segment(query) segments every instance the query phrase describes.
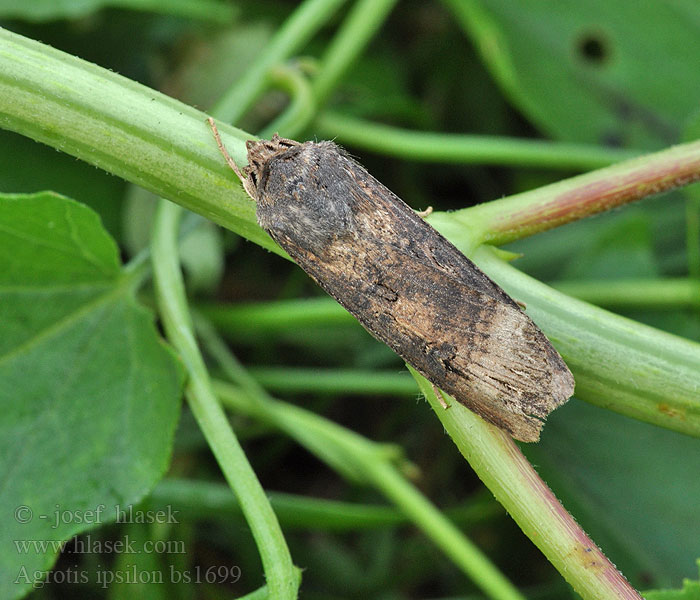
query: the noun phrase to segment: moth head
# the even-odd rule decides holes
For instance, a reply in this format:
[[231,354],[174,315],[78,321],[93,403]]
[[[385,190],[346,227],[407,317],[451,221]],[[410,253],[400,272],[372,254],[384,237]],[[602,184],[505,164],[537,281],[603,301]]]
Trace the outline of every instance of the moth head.
[[244,187],[248,193],[253,199],[257,199],[257,193],[258,187],[262,178],[263,170],[270,159],[285,152],[291,148],[301,144],[293,140],[279,137],[276,132],[270,140],[248,140],[246,144],[248,160],[248,166],[244,168],[243,172],[245,176],[243,183]]

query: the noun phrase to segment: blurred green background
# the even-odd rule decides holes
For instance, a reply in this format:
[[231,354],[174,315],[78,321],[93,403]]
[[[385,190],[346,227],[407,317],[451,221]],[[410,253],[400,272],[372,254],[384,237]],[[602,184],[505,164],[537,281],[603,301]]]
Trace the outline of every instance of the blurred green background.
[[[330,95],[328,102],[299,138],[333,138],[332,118],[358,118],[418,131],[465,133],[582,143],[645,153],[700,135],[700,5],[692,0],[640,3],[633,0],[483,0],[405,1],[397,4],[365,52]],[[643,424],[573,400],[550,417],[541,443],[525,451],[565,505],[636,587],[678,587],[683,577],[697,576],[695,559],[700,556],[700,447],[697,440]],[[227,334],[235,353],[276,392],[375,440],[398,443],[419,469],[418,485],[439,507],[479,508],[460,521],[469,534],[515,584],[533,598],[563,598],[571,594],[561,578],[484,491],[414,391],[340,394],[333,390],[296,389],[274,367],[402,370],[402,361],[351,321],[269,328],[254,320]],[[206,110],[257,56],[298,3],[275,1],[35,1],[25,4],[0,0],[0,25],[84,58]],[[515,243],[509,249],[523,254],[515,266],[552,285],[700,277],[700,193],[697,185]],[[354,598],[479,597],[458,571],[412,528],[387,524],[336,532],[324,527],[285,527],[295,563],[305,568],[303,589],[305,598]],[[71,157],[10,132],[0,131],[0,192],[57,191],[95,208],[127,259],[147,243],[153,200],[148,194]],[[418,163],[348,143],[344,144],[374,175],[415,208],[456,209],[541,186],[578,172],[537,166]],[[195,303],[252,303],[322,295],[297,267],[224,231],[202,228],[182,252]],[[263,485],[269,490],[362,503],[382,503],[377,492],[345,482],[287,439],[245,420],[236,427]],[[180,526],[202,565],[231,561],[242,568],[241,591],[257,584],[260,561],[241,520],[217,515],[195,515]],[[700,341],[700,299],[691,297],[651,307],[641,299],[613,306],[616,311],[662,329]],[[219,472],[187,411],[181,421],[173,463],[174,474],[216,480]],[[287,95],[274,90],[264,94],[237,125],[256,133],[286,107]],[[344,6],[298,56],[308,70],[331,42],[349,7]],[[80,586],[49,586],[33,594],[37,598],[82,598]],[[167,597],[220,597],[232,591],[211,586]],[[56,568],[66,568],[75,557],[63,557]]]

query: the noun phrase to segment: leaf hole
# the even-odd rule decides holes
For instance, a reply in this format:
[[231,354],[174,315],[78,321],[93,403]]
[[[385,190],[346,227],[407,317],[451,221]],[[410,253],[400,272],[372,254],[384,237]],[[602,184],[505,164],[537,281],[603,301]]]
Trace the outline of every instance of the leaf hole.
[[577,46],[577,54],[586,62],[594,65],[599,66],[609,61],[611,53],[611,46],[605,36],[600,33],[591,32],[581,36],[578,41]]

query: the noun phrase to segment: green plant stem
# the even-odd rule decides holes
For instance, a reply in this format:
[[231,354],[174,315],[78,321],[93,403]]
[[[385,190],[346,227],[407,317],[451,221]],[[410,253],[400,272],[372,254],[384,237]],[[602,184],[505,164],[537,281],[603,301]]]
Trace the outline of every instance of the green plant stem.
[[329,110],[318,116],[314,123],[323,135],[360,148],[401,158],[417,161],[464,164],[471,163],[587,170],[601,167],[636,156],[640,153],[628,150],[606,148],[598,146],[479,135],[464,135],[406,130],[342,114]]
[[262,560],[270,598],[296,599],[299,579],[277,520],[262,488],[229,424],[225,414],[213,393],[207,369],[199,352],[192,330],[184,287],[178,261],[177,228],[182,209],[161,199],[154,227],[152,251],[156,290],[160,312],[169,339],[185,363],[189,376],[186,393],[189,405],[230,486],[237,498],[254,537]]
[[[284,253],[256,223],[254,205],[222,159],[207,123],[205,114],[155,91],[88,62],[0,28],[0,125],[75,156],[171,200],[277,253]],[[245,156],[245,140],[253,136],[221,123],[220,130],[229,152],[243,164]]]
[[[219,155],[207,127],[204,114],[89,63],[5,31],[0,31],[0,124],[80,157],[171,199],[275,251],[280,251],[255,223],[254,210]],[[523,276],[500,261],[491,263],[485,257],[482,266],[519,299],[527,302],[529,310],[572,363],[579,395],[601,400],[612,397],[618,410],[621,404],[645,420],[679,424],[689,433],[698,433],[698,346],[626,320],[614,321],[608,314],[560,296],[548,303],[554,293],[546,287],[535,289],[521,281]],[[481,218],[480,231],[494,230],[491,240],[506,241],[571,220],[643,195],[693,180],[700,169],[693,170],[693,151],[697,159],[700,144],[694,143],[638,159],[634,164],[640,171],[630,181],[629,163],[565,182],[562,188],[547,188],[444,218],[455,226],[454,239],[463,238],[466,216]],[[242,161],[247,134],[222,126],[222,135],[229,150]],[[313,446],[316,430],[296,414],[298,427],[296,434]],[[212,419],[213,415],[206,416],[217,446],[226,436],[226,426]],[[179,320],[165,324],[190,345],[188,326],[178,332]],[[354,444],[342,436],[347,432],[337,431],[324,440],[339,438],[351,449]],[[334,466],[340,471],[358,471],[341,463],[340,456]],[[196,376],[188,388],[191,394],[204,380]],[[163,285],[161,291],[169,302],[174,290]],[[621,191],[617,178],[627,182]],[[163,315],[175,307],[163,306]],[[644,410],[637,411],[640,397]],[[160,265],[167,255],[154,261]]]
[[[470,255],[481,268],[515,298],[526,304],[528,313],[544,331],[564,357],[576,378],[576,397],[591,403],[649,423],[700,438],[700,400],[696,392],[700,387],[700,344],[649,327],[564,295],[522,273],[499,258],[491,248],[482,248]],[[344,325],[352,320],[331,298],[308,301],[288,301],[250,306],[211,306],[204,308],[204,313],[213,320],[221,331],[232,337],[249,336],[259,327],[262,332],[277,331],[277,327],[289,329],[326,325]],[[661,301],[665,286],[651,282],[637,294],[640,302]],[[692,281],[678,287],[669,282],[676,306],[686,293],[688,301],[697,288]],[[460,238],[451,238],[460,248],[471,242],[460,230]]]
[[234,335],[240,334],[246,335],[252,332],[278,332],[291,328],[353,324],[357,321],[341,306],[328,297],[321,297],[270,302],[244,303],[228,305],[224,304],[197,304],[197,311],[217,326]]
[[215,390],[224,406],[279,428],[339,472],[357,482],[373,485],[395,504],[467,574],[486,593],[493,598],[506,599],[522,599],[520,593],[460,531],[398,472],[394,462],[397,457],[396,447],[377,444],[314,413],[270,397],[236,360],[206,321],[197,319],[197,329],[204,345],[230,379],[237,382],[238,386],[222,382],[215,383]]
[[90,18],[98,8],[109,6],[124,9],[158,13],[211,22],[225,25],[231,22],[236,12],[236,8],[222,0],[170,0],[166,3],[161,0],[107,0],[100,2],[33,2],[29,3],[5,2],[0,5],[0,17],[4,20],[14,19],[39,23],[61,19],[71,19],[77,22],[82,18]]
[[354,369],[310,369],[275,367],[255,368],[249,366],[248,371],[253,378],[267,390],[289,393],[309,392],[318,393],[365,394],[376,395],[384,394],[409,396],[415,393],[415,383],[406,373],[389,371],[384,372]]
[[693,279],[683,278],[669,279],[634,279],[612,280],[559,281],[549,284],[555,289],[565,294],[593,304],[612,308],[616,307],[637,309],[642,308],[649,308],[675,310],[686,308],[700,308],[700,281]]
[[301,124],[309,122],[316,113],[316,106],[310,83],[299,68],[291,66],[279,66],[270,70],[269,77],[271,82],[289,93],[290,102],[286,109],[272,122],[260,132],[259,137],[263,139],[270,139],[274,133],[279,133],[282,137],[295,138],[301,130]]
[[[362,504],[330,500],[277,492],[268,492],[268,499],[285,530],[296,528],[305,530],[312,529],[330,531],[354,531],[406,524],[408,520],[406,516],[394,507],[375,504]],[[175,506],[181,515],[195,519],[217,519],[223,521],[243,515],[240,507],[227,485],[199,480],[168,478],[159,483],[150,496],[150,502],[155,508]],[[500,505],[491,498],[485,498],[481,501],[471,501],[465,505],[444,509],[443,512],[462,527],[470,527],[506,515]],[[414,386],[416,382],[409,377]]]
[[313,82],[313,89],[317,105],[323,104],[347,70],[351,66],[370,40],[377,32],[398,0],[357,0],[340,28],[327,48],[320,62],[319,70]]
[[112,4],[124,8],[135,10],[159,12],[166,14],[176,15],[188,19],[195,19],[224,24],[230,23],[233,19],[235,11],[234,7],[218,0],[199,0],[195,2],[188,0],[169,0],[166,4],[160,0],[114,0]]
[[[0,125],[69,153],[169,199],[281,255],[287,256],[256,223],[254,206],[219,155],[203,113],[116,74],[42,44],[0,29]],[[472,249],[482,241],[501,244],[657,192],[700,178],[700,142],[694,142],[629,161],[526,193],[448,214],[434,213],[429,220],[451,239],[469,234]],[[245,161],[245,141],[254,136],[220,123],[219,128],[227,149],[241,165]]]
[[[277,492],[268,492],[269,501],[285,530],[292,528],[332,531],[349,531],[401,524],[406,522],[406,518],[397,510],[389,506],[372,505],[335,501]],[[197,519],[208,519],[215,518],[223,521],[242,514],[240,506],[230,492],[230,487],[221,484],[201,481],[168,478],[160,482],[150,496],[151,502],[157,507],[176,506],[180,514]]]
[[322,27],[345,0],[305,0],[277,31],[274,37],[254,62],[249,65],[241,79],[218,101],[213,110],[223,120],[229,122],[238,122],[259,95],[269,83],[268,74],[271,68],[281,63],[294,52],[300,48]]
[[578,525],[538,475],[509,435],[494,426],[489,424],[454,400],[450,401],[449,409],[445,409],[439,401],[431,384],[410,368],[426,397],[450,436],[471,466],[528,537],[532,540],[584,600],[616,599],[641,600],[639,595]]
[[290,95],[291,101],[287,109],[261,132],[261,138],[269,137],[274,133],[279,132],[288,137],[294,137],[313,121],[319,105],[324,103],[343,75],[351,66],[380,27],[397,0],[358,0],[329,45],[324,56],[317,67],[315,77],[311,85],[301,78],[301,73],[292,74],[290,69],[279,71],[280,67],[268,67],[270,83],[277,83],[282,85]]
[[375,444],[315,414],[295,406],[276,400],[260,403],[246,390],[223,383],[215,383],[215,389],[224,405],[238,413],[243,413],[281,429],[339,472],[352,475],[352,479],[375,487],[400,508],[408,518],[412,521],[486,593],[493,598],[523,599],[518,591],[452,523],[399,474],[392,464],[393,453],[388,453],[384,447]]
[[530,191],[499,200],[460,210],[450,214],[453,228],[459,223],[470,229],[475,236],[471,243],[484,242],[499,245],[540,232],[665,191],[700,180],[700,141],[680,145]]

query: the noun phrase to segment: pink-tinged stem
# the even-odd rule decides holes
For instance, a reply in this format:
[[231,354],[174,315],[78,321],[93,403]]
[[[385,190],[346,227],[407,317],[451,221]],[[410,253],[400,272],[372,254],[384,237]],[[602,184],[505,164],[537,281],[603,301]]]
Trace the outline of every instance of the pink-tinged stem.
[[[494,435],[501,438],[501,451],[505,453],[512,469],[517,469],[519,483],[529,490],[528,495],[535,499],[535,504],[525,511],[510,512],[525,534],[539,547],[543,550],[550,560],[584,598],[642,599],[639,594],[609,560],[561,504],[546,483],[542,480],[510,436],[499,430],[494,430]],[[538,522],[543,519],[550,519],[549,528],[556,530],[557,534],[544,540]],[[522,503],[522,498],[511,497],[520,490],[510,485],[499,492],[511,496],[508,501]],[[579,572],[579,577],[569,579],[567,572]],[[537,513],[534,521],[528,513],[537,507]],[[547,547],[558,548],[557,554],[546,551]],[[587,572],[589,577],[581,577],[580,572]],[[494,494],[499,495],[493,488]],[[608,593],[600,595],[604,591]]]
[[451,216],[464,224],[481,231],[482,241],[494,244],[502,244],[631,202],[700,180],[700,141],[695,141],[617,164],[531,191],[455,212]]
[[508,434],[485,421],[452,399],[448,410],[444,409],[435,394],[432,385],[410,368],[420,387],[445,429],[475,472],[517,523],[521,529],[543,553],[580,596],[585,600],[613,599],[618,600],[642,600],[636,591],[563,507]]

